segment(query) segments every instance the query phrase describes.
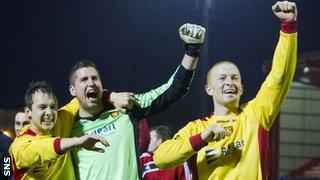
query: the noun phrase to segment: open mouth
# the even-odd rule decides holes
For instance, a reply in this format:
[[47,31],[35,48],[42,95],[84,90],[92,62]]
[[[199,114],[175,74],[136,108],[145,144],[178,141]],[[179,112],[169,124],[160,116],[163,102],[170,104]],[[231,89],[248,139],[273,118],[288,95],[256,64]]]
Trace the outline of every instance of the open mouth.
[[94,90],[89,90],[86,95],[87,95],[87,98],[90,99],[97,99],[98,97],[98,93]]
[[225,94],[232,94],[233,95],[237,93],[237,91],[233,89],[227,89],[222,92]]
[[43,119],[41,123],[48,124],[55,122],[54,121],[54,119]]

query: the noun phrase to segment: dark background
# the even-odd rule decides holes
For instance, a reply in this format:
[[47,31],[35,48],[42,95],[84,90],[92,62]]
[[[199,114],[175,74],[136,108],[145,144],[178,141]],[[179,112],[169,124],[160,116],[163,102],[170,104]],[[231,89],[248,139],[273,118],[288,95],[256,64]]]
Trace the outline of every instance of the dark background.
[[[89,59],[95,62],[100,69],[104,87],[116,91],[132,91],[136,93],[145,92],[162,84],[171,76],[183,56],[182,44],[177,31],[182,24],[187,22],[205,25],[201,0],[143,0],[109,1],[111,0],[43,1],[28,0],[30,1],[2,0],[0,4],[0,75],[1,79],[0,92],[0,108],[11,109],[16,109],[23,106],[23,97],[29,82],[33,80],[46,80],[53,85],[59,97],[60,106],[72,99],[68,91],[68,72],[74,63],[80,60]],[[262,62],[271,59],[279,34],[279,20],[272,14],[271,7],[275,1],[255,1],[219,0],[214,2],[214,7],[209,20],[208,33],[208,58],[200,58],[199,65],[189,92],[180,102],[174,105],[164,112],[150,118],[151,125],[160,124],[168,124],[174,129],[179,128],[191,120],[209,114],[212,109],[211,99],[207,96],[207,103],[200,102],[199,98],[205,96],[204,86],[205,74],[210,67],[203,67],[204,60],[208,59],[210,66],[219,60],[226,59],[231,60],[238,64],[243,77],[245,92],[242,100],[246,101],[253,98],[264,78],[262,71]],[[296,0],[299,11],[299,43],[298,54],[320,50],[320,0]]]

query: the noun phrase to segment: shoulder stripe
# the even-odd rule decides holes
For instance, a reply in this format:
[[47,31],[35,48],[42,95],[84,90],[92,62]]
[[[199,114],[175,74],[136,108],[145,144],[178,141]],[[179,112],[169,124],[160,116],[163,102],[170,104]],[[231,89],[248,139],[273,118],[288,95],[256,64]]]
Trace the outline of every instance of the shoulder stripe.
[[28,129],[23,133],[18,136],[19,137],[24,136],[22,135],[27,135],[36,136],[36,133],[29,128],[30,129]]

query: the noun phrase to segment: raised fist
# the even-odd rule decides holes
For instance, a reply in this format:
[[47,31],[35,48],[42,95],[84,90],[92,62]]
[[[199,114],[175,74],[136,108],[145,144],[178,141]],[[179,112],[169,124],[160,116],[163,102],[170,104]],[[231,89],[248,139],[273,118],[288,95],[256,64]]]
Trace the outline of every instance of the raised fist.
[[179,29],[179,34],[181,38],[185,43],[192,44],[202,44],[204,41],[206,29],[198,25],[192,24],[187,24],[189,23],[182,25]]
[[294,2],[282,1],[277,1],[272,7],[272,9],[274,13],[281,21],[286,22],[292,22],[297,20],[297,15],[298,13],[296,5]]

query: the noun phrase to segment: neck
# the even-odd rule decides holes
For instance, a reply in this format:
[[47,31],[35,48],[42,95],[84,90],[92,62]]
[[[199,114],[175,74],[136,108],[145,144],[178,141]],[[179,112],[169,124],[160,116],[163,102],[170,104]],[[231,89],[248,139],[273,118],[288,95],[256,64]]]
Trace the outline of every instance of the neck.
[[104,105],[102,104],[101,103],[98,107],[92,108],[86,108],[81,105],[80,104],[79,115],[81,117],[92,117],[98,114],[104,109]]
[[234,104],[226,105],[224,105],[214,102],[214,115],[217,116],[227,116],[232,114],[236,114],[239,110],[239,106],[238,103]]
[[30,127],[31,130],[38,135],[46,135],[50,134],[50,131],[46,132],[44,132],[40,130],[39,130],[36,128],[31,124]]

